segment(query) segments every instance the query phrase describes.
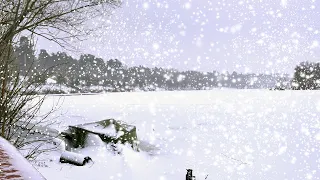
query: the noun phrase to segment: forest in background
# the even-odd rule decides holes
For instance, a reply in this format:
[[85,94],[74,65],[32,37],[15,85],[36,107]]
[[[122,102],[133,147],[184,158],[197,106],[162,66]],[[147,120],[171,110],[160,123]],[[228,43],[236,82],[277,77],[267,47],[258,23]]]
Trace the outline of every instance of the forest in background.
[[159,89],[166,90],[202,90],[220,87],[243,89],[264,89],[269,88],[287,89],[291,88],[291,80],[289,75],[273,74],[248,74],[233,72],[231,73],[227,72],[223,73],[216,71],[208,72],[190,71],[180,71],[176,69],[170,69],[159,67],[149,67],[139,66],[129,67],[119,60],[114,58],[106,61],[91,54],[82,54],[78,60],[64,52],[53,53],[49,54],[45,49],[41,49],[38,56],[35,55],[34,47],[27,37],[21,37],[20,42],[15,48],[15,53],[21,74],[26,75],[43,74],[44,70],[47,72],[45,76],[42,75],[38,82],[44,84],[56,84],[59,88],[46,90],[54,92],[45,92],[48,93],[67,93],[64,87],[72,88],[68,93],[102,92],[102,91],[125,92],[138,90],[151,91]]

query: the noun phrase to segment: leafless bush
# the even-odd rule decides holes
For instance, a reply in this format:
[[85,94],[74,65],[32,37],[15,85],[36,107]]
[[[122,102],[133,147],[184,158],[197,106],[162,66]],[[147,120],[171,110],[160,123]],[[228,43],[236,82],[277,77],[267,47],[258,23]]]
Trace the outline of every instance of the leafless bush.
[[[94,18],[100,15],[109,15],[113,9],[121,5],[121,1],[117,0],[4,0],[0,2],[0,102],[0,135],[8,140],[19,149],[27,146],[32,147],[26,158],[32,158],[37,154],[49,149],[40,149],[42,141],[50,141],[55,135],[43,133],[41,137],[36,129],[40,124],[51,125],[47,118],[56,108],[54,105],[48,113],[39,116],[40,109],[47,95],[38,96],[37,93],[41,88],[42,84],[38,80],[47,75],[47,71],[37,72],[33,66],[28,66],[25,72],[22,73],[14,53],[14,47],[19,37],[23,34],[27,33],[32,38],[38,36],[54,42],[65,48],[72,48],[69,40],[84,40],[94,29],[84,27],[87,20]],[[37,145],[29,145],[36,142]]]

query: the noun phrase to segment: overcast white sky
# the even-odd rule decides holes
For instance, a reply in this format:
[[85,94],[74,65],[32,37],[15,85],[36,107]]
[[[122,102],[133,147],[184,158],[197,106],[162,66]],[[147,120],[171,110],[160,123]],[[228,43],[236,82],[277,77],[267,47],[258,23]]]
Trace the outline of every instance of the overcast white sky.
[[[77,44],[83,53],[89,53],[105,59],[117,58],[130,66],[137,65],[171,67],[183,70],[189,69],[205,71],[211,71],[216,70],[220,71],[257,72],[270,72],[291,73],[295,65],[302,61],[320,61],[320,16],[319,12],[320,4],[319,0],[206,0],[133,0],[124,2],[123,6],[115,12],[108,23],[108,18],[101,17],[100,21],[94,20],[90,23],[107,23],[108,25],[98,31],[87,41]],[[60,49],[41,39],[38,43],[38,49],[42,48],[52,52],[58,51]]]

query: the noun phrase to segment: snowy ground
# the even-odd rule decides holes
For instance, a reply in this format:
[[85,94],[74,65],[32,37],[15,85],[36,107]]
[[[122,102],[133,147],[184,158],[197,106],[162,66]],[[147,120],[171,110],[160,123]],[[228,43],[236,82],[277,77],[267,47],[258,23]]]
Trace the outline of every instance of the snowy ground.
[[[257,90],[226,90],[176,92],[160,92],[110,93],[101,95],[71,96],[62,97],[63,104],[60,110],[54,114],[59,116],[55,128],[64,129],[67,125],[102,120],[108,118],[116,118],[137,126],[138,137],[152,143],[160,145],[160,154],[155,156],[149,156],[143,153],[136,153],[126,148],[123,155],[114,155],[99,144],[82,150],[83,153],[92,157],[94,164],[81,167],[58,163],[59,151],[41,156],[46,167],[37,167],[42,174],[49,180],[64,179],[84,180],[91,179],[97,180],[114,179],[131,179],[135,180],[148,179],[185,179],[186,168],[194,169],[194,174],[198,180],[204,179],[208,175],[207,180],[214,179],[320,179],[320,91],[279,91]],[[52,106],[53,101],[57,102],[58,96],[52,96],[47,99],[43,111]]]

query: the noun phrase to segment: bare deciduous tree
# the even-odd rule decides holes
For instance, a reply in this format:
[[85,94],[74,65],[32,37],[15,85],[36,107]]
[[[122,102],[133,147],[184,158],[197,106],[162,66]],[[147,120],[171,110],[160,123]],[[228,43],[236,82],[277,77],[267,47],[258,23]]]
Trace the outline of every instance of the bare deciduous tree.
[[26,144],[32,143],[33,141],[27,141],[26,136],[32,132],[33,134],[35,125],[39,123],[44,122],[52,111],[49,112],[35,122],[35,116],[37,116],[46,96],[39,96],[35,94],[41,87],[41,83],[38,83],[39,76],[44,76],[46,72],[35,74],[34,70],[31,66],[27,69],[28,73],[20,74],[19,65],[14,54],[14,47],[22,33],[28,33],[31,37],[38,36],[54,42],[65,48],[70,47],[70,39],[82,40],[95,29],[85,27],[87,20],[92,19],[100,15],[105,16],[111,14],[112,10],[120,6],[121,0],[2,0],[0,3],[0,95],[0,136],[9,140],[18,148],[22,147]]

